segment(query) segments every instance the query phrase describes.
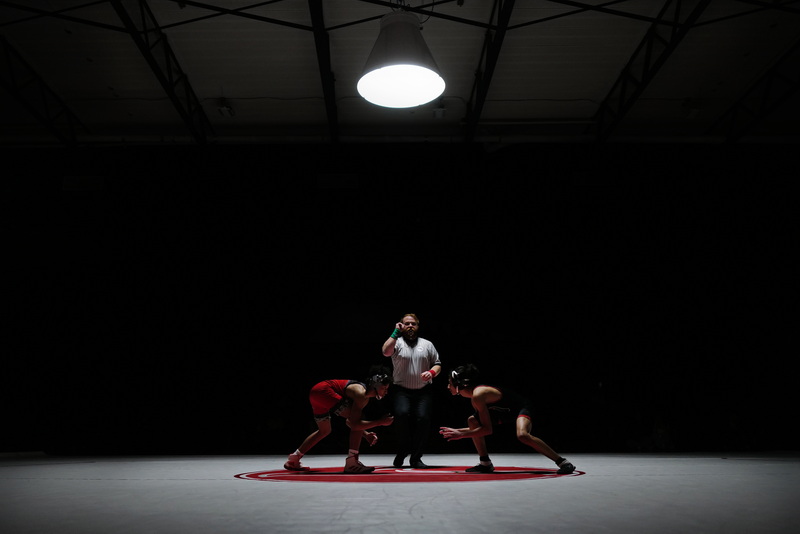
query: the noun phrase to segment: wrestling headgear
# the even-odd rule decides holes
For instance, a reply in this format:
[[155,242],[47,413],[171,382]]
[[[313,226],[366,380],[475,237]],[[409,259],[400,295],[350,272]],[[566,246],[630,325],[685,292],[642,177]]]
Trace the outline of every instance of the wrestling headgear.
[[477,368],[472,364],[464,366],[460,366],[456,368],[451,372],[450,379],[454,386],[458,389],[474,387],[478,372]]
[[[376,389],[380,385],[387,385],[392,383],[392,378],[389,374],[383,373],[379,373],[369,377],[367,385],[367,389]],[[382,397],[382,396],[375,395],[379,401]]]

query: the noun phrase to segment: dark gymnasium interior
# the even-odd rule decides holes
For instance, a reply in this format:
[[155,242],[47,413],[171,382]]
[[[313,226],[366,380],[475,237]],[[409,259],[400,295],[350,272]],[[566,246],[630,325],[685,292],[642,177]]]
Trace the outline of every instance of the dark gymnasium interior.
[[[790,1],[457,1],[401,2],[358,1],[182,2],[165,0],[40,2],[0,1],[0,46],[3,50],[0,148],[3,164],[6,250],[2,453],[42,451],[49,455],[287,454],[312,427],[306,392],[322,378],[362,378],[369,366],[385,362],[379,348],[403,313],[419,314],[422,336],[434,341],[446,369],[471,361],[490,378],[526,389],[535,400],[537,432],[559,450],[596,453],[676,453],[706,451],[797,451],[795,381],[791,369],[796,241],[796,186],[800,137],[800,4]],[[378,108],[361,101],[353,86],[385,12],[403,7],[421,16],[426,40],[449,84],[442,98],[412,112]],[[435,426],[458,424],[467,408],[450,397],[440,376]],[[431,439],[431,452],[471,452],[471,443]],[[317,453],[340,454],[346,443],[342,424],[336,437],[320,444]],[[520,452],[520,443],[497,435],[495,449]],[[376,452],[392,453],[393,434],[386,428]],[[385,399],[369,405],[373,414],[391,410]]]

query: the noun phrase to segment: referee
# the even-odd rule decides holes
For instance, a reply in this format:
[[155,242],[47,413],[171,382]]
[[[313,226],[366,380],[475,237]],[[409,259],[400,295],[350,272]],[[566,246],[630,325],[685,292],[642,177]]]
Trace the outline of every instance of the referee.
[[417,469],[424,469],[429,467],[423,463],[422,458],[431,428],[433,396],[432,381],[441,371],[441,362],[437,351],[432,342],[418,336],[419,320],[415,314],[406,314],[395,326],[393,333],[383,344],[382,352],[385,357],[391,357],[393,365],[393,389],[392,387],[394,424],[397,429],[399,446],[393,465],[398,468],[403,466],[405,458],[410,455],[410,467]]

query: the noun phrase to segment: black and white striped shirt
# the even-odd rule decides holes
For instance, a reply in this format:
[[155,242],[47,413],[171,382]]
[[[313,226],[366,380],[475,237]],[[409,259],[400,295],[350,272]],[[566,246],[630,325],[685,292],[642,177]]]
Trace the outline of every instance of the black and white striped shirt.
[[393,374],[394,384],[410,389],[419,389],[431,383],[422,380],[420,376],[423,372],[428,371],[435,365],[441,365],[437,350],[431,342],[423,338],[417,338],[415,346],[409,346],[403,338],[397,338],[394,351],[391,356],[393,365]]

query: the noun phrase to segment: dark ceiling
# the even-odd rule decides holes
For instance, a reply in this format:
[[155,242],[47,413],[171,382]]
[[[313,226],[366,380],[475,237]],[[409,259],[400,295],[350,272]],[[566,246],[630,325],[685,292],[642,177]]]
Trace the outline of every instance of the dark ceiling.
[[[564,142],[721,142],[794,143],[800,139],[800,0],[449,0],[427,1],[335,0],[206,0],[1,0],[0,7],[2,146],[318,143],[474,142],[491,143]],[[414,109],[381,109],[362,100],[355,85],[378,33],[380,17],[402,7],[419,15],[425,38],[448,84],[442,98]]]

